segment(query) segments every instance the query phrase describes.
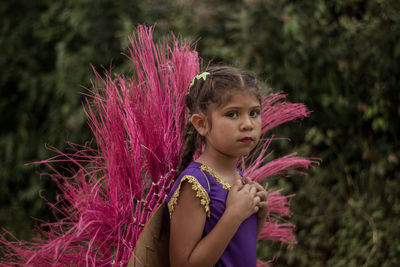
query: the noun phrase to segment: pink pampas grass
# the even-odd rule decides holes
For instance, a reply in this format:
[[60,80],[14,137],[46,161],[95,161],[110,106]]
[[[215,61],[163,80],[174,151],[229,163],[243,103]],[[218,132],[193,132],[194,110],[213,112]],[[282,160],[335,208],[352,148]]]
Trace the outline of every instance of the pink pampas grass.
[[173,37],[172,46],[165,43],[156,46],[152,39],[153,28],[139,26],[136,34],[130,38],[129,56],[133,71],[133,76],[112,78],[109,72],[102,77],[94,70],[97,80],[93,83],[92,94],[86,105],[86,114],[98,148],[87,153],[83,150],[74,154],[64,154],[39,163],[49,164],[63,160],[75,164],[78,170],[68,177],[56,171],[50,175],[58,185],[61,191],[59,202],[52,206],[65,216],[56,222],[44,224],[40,239],[29,242],[24,241],[10,242],[2,240],[6,247],[4,265],[55,266],[121,266],[126,265],[140,233],[152,212],[163,200],[175,175],[174,169],[180,159],[180,151],[183,143],[182,134],[187,119],[184,99],[191,80],[199,71],[199,59],[197,53],[184,43]]

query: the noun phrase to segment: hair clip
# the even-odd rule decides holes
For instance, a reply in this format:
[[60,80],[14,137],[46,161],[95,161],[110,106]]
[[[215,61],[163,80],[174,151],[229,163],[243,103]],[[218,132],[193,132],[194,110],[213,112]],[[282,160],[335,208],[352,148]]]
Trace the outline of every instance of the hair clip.
[[202,73],[195,76],[190,84],[189,88],[189,92],[190,92],[190,88],[194,85],[196,79],[197,80],[203,79],[205,82],[207,75],[211,74],[208,72],[202,72]]

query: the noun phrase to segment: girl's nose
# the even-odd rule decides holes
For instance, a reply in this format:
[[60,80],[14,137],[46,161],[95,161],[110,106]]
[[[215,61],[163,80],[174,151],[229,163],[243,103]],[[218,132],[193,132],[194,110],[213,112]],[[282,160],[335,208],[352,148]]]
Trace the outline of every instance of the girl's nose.
[[252,130],[253,128],[253,124],[251,119],[250,116],[244,116],[244,117],[241,123],[241,130]]

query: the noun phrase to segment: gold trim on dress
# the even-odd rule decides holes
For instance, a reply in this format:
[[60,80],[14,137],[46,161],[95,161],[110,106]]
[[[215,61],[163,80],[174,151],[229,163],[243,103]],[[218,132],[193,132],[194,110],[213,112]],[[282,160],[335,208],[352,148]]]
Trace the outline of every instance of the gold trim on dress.
[[217,182],[221,184],[224,189],[229,190],[231,189],[231,185],[222,179],[214,170],[207,166],[203,164],[202,164],[200,168],[202,171],[206,171],[207,172],[216,179]]
[[192,188],[196,193],[196,198],[197,196],[200,200],[200,204],[204,206],[207,216],[210,217],[210,199],[207,192],[195,177],[190,175],[187,175],[183,176],[178,187],[172,196],[169,202],[168,203],[168,207],[170,218],[171,219],[179,196],[182,183],[182,182],[187,181],[192,184]]

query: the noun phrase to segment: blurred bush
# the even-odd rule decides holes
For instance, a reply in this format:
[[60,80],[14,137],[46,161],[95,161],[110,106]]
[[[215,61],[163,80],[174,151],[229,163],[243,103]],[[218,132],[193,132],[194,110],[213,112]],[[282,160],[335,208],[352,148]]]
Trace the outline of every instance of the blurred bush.
[[400,248],[398,215],[400,211],[399,163],[400,153],[399,131],[400,37],[400,2],[392,0],[277,1],[273,0],[197,1],[126,1],[64,1],[60,3],[41,0],[21,5],[10,0],[1,3],[0,72],[1,95],[0,102],[2,128],[0,132],[0,176],[3,183],[0,194],[0,224],[20,237],[29,237],[33,221],[28,217],[51,218],[43,200],[38,197],[39,189],[46,188],[46,197],[54,198],[55,186],[47,180],[39,178],[37,167],[24,166],[25,163],[47,158],[52,155],[43,145],[48,144],[64,150],[66,139],[80,144],[91,139],[82,111],[79,85],[88,86],[91,75],[90,64],[107,68],[111,62],[114,69],[121,72],[129,69],[120,53],[126,45],[128,35],[137,23],[152,24],[157,21],[156,35],[162,35],[171,30],[192,41],[199,39],[196,46],[202,57],[250,69],[276,90],[284,90],[292,101],[305,103],[314,112],[300,126],[292,123],[275,132],[277,136],[290,137],[292,142],[279,141],[272,144],[276,154],[284,154],[297,150],[301,155],[321,157],[324,162],[306,177],[297,177],[291,180],[279,179],[270,182],[275,186],[283,186],[288,193],[297,193],[292,203],[295,216],[290,220],[298,225],[298,245],[288,250],[267,242],[259,246],[259,255],[266,258],[280,251],[275,266],[398,266],[400,262]]

